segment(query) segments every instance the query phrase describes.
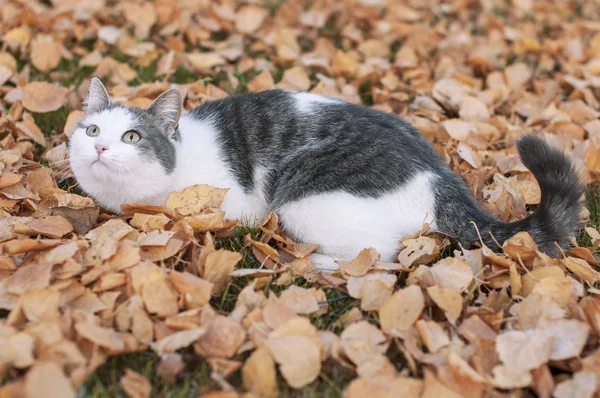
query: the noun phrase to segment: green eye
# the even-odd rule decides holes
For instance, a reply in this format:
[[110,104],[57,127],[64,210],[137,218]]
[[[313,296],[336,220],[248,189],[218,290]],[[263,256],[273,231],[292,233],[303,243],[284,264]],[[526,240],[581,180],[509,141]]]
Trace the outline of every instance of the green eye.
[[141,137],[140,136],[137,132],[131,131],[127,131],[122,137],[122,141],[127,144],[135,144],[140,141]]
[[100,133],[100,128],[95,125],[90,125],[86,130],[86,134],[91,137],[95,137],[99,135]]

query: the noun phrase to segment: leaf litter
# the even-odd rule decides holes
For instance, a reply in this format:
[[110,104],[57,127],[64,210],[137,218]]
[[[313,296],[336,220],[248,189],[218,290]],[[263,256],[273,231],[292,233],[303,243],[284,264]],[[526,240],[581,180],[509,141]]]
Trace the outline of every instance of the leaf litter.
[[[543,255],[527,233],[519,233],[504,243],[501,252],[448,246],[448,238],[424,229],[400,241],[397,262],[381,263],[377,251],[367,246],[356,258],[339,262],[340,270],[332,275],[318,273],[308,257],[318,246],[294,242],[280,230],[274,213],[234,248],[218,243],[231,238],[241,222],[226,219],[219,207],[228,191],[200,184],[172,194],[164,207],[135,203],[124,205],[122,218],[105,212],[71,187],[72,177],[65,160],[68,137],[83,114],[80,108],[92,75],[102,77],[117,102],[144,107],[169,86],[181,89],[186,110],[230,93],[280,88],[311,91],[403,116],[417,127],[453,169],[465,179],[477,200],[492,216],[507,221],[519,219],[538,206],[542,197],[534,178],[518,160],[514,143],[522,134],[537,133],[569,154],[585,184],[597,185],[600,177],[600,24],[600,7],[596,1],[570,2],[424,2],[347,1],[281,2],[271,6],[257,2],[121,2],[113,12],[104,2],[8,1],[3,4],[0,29],[0,310],[0,396],[74,396],[88,377],[111,356],[150,349],[162,357],[156,374],[172,383],[185,371],[188,346],[211,365],[214,384],[198,393],[228,396],[277,396],[283,385],[299,390],[326,376],[332,364],[347,372],[338,390],[348,397],[510,396],[532,392],[547,397],[591,396],[600,393],[600,317],[597,225],[591,220],[578,244],[556,260]],[[118,382],[129,397],[152,396],[153,382],[128,368]],[[235,303],[226,308],[221,305],[236,288]],[[334,296],[350,304],[339,314]],[[61,120],[50,126],[43,118],[58,115]]]

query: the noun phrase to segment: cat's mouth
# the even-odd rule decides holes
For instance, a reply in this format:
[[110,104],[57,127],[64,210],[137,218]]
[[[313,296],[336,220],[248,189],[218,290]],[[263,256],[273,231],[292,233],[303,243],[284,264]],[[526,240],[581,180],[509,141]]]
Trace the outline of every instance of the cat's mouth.
[[110,169],[110,168],[106,162],[102,159],[98,158],[91,163],[90,167],[95,167],[93,166],[106,168]]

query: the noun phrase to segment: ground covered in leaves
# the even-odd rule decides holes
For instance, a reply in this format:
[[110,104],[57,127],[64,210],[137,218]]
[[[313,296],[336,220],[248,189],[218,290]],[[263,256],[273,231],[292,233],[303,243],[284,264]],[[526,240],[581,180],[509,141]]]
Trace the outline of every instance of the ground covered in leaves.
[[[249,2],[194,0],[117,1],[57,0],[0,0],[0,397],[147,396],[200,396],[491,397],[516,396],[592,397],[600,391],[600,313],[598,260],[600,203],[593,187],[600,175],[600,5],[595,1],[515,1],[259,0]],[[219,205],[226,191],[198,185],[171,195],[165,208],[130,203],[119,218],[100,209],[78,189],[65,162],[67,138],[82,114],[81,107],[92,75],[102,78],[116,102],[144,108],[167,87],[178,87],[184,95],[186,110],[228,94],[278,87],[320,93],[400,115],[412,122],[468,184],[483,207],[503,221],[521,219],[539,204],[541,195],[534,178],[518,160],[514,143],[522,134],[534,132],[569,153],[589,189],[589,223],[573,247],[556,260],[541,254],[527,233],[506,241],[499,255],[486,248],[462,248],[443,235],[428,233],[427,227],[404,240],[396,263],[381,263],[376,252],[368,248],[334,275],[317,273],[307,256],[316,246],[293,242],[278,228],[277,215],[271,215],[257,228],[242,226],[235,220],[224,220]]]

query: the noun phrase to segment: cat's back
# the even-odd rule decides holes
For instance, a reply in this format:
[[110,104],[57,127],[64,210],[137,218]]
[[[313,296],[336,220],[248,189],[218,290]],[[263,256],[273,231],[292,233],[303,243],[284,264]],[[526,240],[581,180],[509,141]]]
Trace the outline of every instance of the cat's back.
[[257,118],[261,116],[265,117],[271,114],[276,115],[281,115],[281,112],[290,111],[293,104],[293,98],[290,92],[278,89],[253,93],[233,94],[223,98],[206,102],[189,112],[189,117],[198,120],[212,119],[216,118],[239,119]]

